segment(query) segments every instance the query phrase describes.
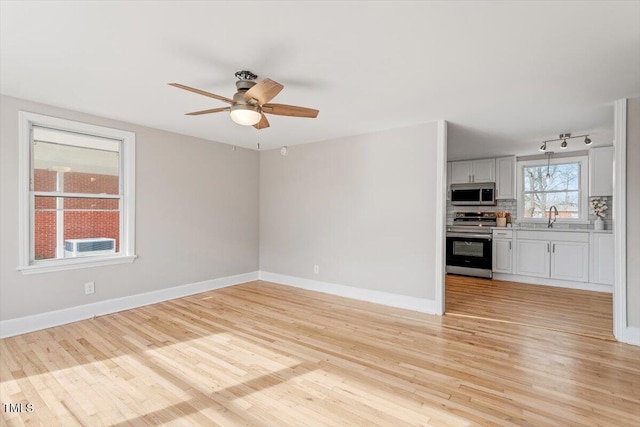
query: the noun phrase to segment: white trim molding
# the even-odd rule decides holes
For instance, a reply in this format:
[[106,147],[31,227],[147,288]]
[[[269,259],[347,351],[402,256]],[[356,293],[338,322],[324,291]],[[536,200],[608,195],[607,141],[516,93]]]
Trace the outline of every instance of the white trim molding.
[[436,300],[402,295],[368,289],[325,282],[298,277],[263,271],[259,271],[259,280],[266,281],[318,292],[389,306],[430,314],[438,314]]
[[230,276],[143,293],[64,309],[7,320],[0,321],[0,339],[48,328],[62,325],[99,316],[170,300],[252,281],[258,280],[259,275],[257,271]]
[[516,177],[517,222],[523,224],[547,223],[547,218],[525,218],[524,200],[524,169],[531,166],[545,167],[549,164],[554,165],[571,163],[575,163],[579,165],[579,174],[580,178],[579,197],[580,214],[579,218],[571,219],[558,218],[556,223],[575,224],[589,224],[588,194],[589,190],[588,159],[588,154],[580,155],[577,154],[572,156],[558,156],[547,159],[539,159],[517,160]]
[[[19,142],[18,161],[18,209],[19,213],[18,226],[18,269],[27,274],[56,271],[112,264],[133,262],[135,258],[135,148],[136,136],[134,132],[75,121],[24,111],[18,111]],[[121,200],[120,217],[120,246],[119,253],[115,255],[99,255],[83,258],[66,259],[36,260],[33,251],[34,240],[32,194],[31,182],[32,130],[34,125],[60,130],[112,139],[120,143],[120,192],[114,197]],[[58,196],[64,196],[65,192],[60,192]],[[58,247],[58,255],[63,251]]]
[[436,174],[436,195],[435,218],[435,241],[436,247],[434,265],[435,301],[435,307],[434,314],[443,315],[445,310],[445,270],[446,248],[446,235],[445,230],[446,216],[447,178],[447,122],[443,120],[437,121]]
[[23,267],[18,268],[24,275],[45,273],[75,269],[95,267],[110,265],[132,263],[137,257],[136,255],[128,256],[113,255],[111,256],[106,256],[79,258],[75,258],[52,260],[45,260],[41,261],[36,265],[30,265]]
[[627,258],[626,243],[626,147],[627,139],[626,135],[627,119],[627,99],[619,99],[614,104],[614,185],[613,194],[614,248],[615,255],[614,274],[613,307],[613,333],[617,340],[632,344],[640,345],[639,334],[635,334],[636,340],[632,343],[634,334],[627,325],[627,269],[626,262]]
[[619,341],[636,346],[640,346],[640,327],[636,327],[626,326],[623,331],[621,335],[621,339]]
[[622,339],[620,340],[626,344],[630,344],[640,346],[640,328],[633,326],[626,326],[622,332]]
[[584,282],[580,282],[565,280],[561,280],[546,278],[542,278],[530,276],[525,276],[503,273],[493,273],[493,279],[497,280],[533,284],[538,285],[558,287],[562,288],[583,290],[608,293],[612,293],[613,289],[611,285]]

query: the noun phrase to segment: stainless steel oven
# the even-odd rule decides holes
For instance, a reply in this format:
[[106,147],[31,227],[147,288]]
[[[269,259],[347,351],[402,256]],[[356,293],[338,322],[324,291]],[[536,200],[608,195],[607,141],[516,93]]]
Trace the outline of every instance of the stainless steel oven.
[[491,226],[495,226],[495,214],[479,212],[460,212],[455,214],[454,225],[447,227],[446,240],[446,272],[450,274],[456,274],[488,278],[492,278],[492,241]]

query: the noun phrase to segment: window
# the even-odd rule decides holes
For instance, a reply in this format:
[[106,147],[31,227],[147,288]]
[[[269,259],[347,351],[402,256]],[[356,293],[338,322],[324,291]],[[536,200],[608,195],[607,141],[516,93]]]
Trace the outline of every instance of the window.
[[25,273],[51,271],[134,261],[134,178],[135,134],[129,132],[24,112],[20,112],[20,225],[20,245],[19,268]]
[[548,222],[549,207],[554,206],[558,209],[557,222],[584,222],[588,221],[587,210],[587,156],[567,157],[553,159],[547,164],[547,159],[523,161],[519,162],[518,175],[518,220],[525,222]]

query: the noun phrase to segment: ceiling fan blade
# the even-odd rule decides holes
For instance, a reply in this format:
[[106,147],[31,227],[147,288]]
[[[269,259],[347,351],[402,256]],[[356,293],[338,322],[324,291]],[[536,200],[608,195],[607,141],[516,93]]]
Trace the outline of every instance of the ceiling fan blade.
[[177,83],[168,83],[168,85],[175,87],[192,92],[212,98],[220,100],[227,103],[232,104],[233,100],[225,97],[208,92]]
[[214,113],[226,111],[230,111],[230,107],[223,107],[219,108],[204,110],[187,113],[184,115],[193,115],[191,116],[200,115]]
[[263,104],[262,107],[263,112],[270,114],[286,116],[295,117],[312,118],[316,118],[319,112],[319,110],[304,107],[288,105],[284,104]]
[[270,127],[270,125],[265,115],[263,113],[261,116],[261,120],[256,124],[253,126],[258,130]]
[[262,105],[268,102],[276,96],[284,87],[284,86],[270,79],[266,78],[255,85],[245,92],[244,98],[247,102],[253,99],[257,100],[259,105]]

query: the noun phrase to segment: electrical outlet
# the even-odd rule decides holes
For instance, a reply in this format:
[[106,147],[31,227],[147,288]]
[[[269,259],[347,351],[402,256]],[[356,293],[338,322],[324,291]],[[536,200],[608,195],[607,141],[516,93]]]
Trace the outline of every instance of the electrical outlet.
[[95,283],[93,282],[88,282],[84,284],[85,288],[85,294],[87,295],[95,293]]
[[314,274],[319,274],[319,265],[314,265],[313,272],[314,270]]

